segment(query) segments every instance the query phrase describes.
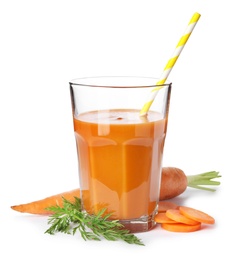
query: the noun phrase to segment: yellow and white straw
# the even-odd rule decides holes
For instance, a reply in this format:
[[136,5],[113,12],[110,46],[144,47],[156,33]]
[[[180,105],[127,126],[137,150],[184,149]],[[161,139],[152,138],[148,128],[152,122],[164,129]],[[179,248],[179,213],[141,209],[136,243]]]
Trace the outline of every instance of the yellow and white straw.
[[149,97],[147,101],[144,105],[140,112],[140,116],[142,116],[146,115],[152,104],[158,92],[163,86],[162,86],[165,82],[172,69],[176,62],[183,49],[191,34],[201,15],[199,13],[195,13],[192,17],[183,35],[180,39],[171,57],[168,61],[165,67],[160,79],[156,84],[157,85],[161,85],[161,86],[154,88],[151,92]]

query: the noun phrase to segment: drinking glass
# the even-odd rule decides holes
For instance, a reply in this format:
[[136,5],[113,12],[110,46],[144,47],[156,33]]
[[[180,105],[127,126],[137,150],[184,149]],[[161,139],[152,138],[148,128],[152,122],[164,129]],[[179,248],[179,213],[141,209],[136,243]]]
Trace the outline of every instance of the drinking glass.
[[77,149],[80,187],[80,194],[83,210],[90,214],[97,214],[100,210],[105,209],[105,214],[111,214],[110,219],[116,219],[133,233],[147,231],[155,226],[154,218],[157,212],[160,190],[163,152],[167,129],[169,104],[170,103],[171,83],[162,85],[149,110],[146,115],[141,116],[140,112],[150,93],[156,89],[157,78],[141,77],[93,77],[91,78],[80,78],[70,81],[70,88],[74,130]]

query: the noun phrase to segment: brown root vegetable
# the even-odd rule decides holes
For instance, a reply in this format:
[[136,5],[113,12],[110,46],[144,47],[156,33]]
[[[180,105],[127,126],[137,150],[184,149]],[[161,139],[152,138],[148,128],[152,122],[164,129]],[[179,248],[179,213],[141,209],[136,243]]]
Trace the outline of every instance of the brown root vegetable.
[[180,195],[181,194],[187,189],[187,187],[209,191],[215,191],[215,189],[207,187],[205,186],[213,186],[220,185],[220,181],[211,180],[220,177],[219,172],[213,171],[206,172],[201,174],[191,175],[186,175],[181,169],[173,167],[164,167],[162,170],[162,176],[160,194],[160,200],[164,200],[173,198]]
[[185,191],[187,187],[188,183],[187,177],[183,171],[181,169],[173,167],[164,167],[162,170],[161,186],[160,191],[160,200],[164,200],[173,198],[179,195]]
[[[214,189],[206,187],[202,185],[218,185],[221,183],[210,179],[221,177],[218,172],[213,171],[204,173],[203,174],[193,175],[186,176],[184,172],[178,168],[172,167],[163,167],[162,172],[162,176],[160,194],[160,201],[170,199],[180,195],[185,191],[187,187],[190,187],[205,190],[211,191],[215,191]],[[48,215],[52,213],[45,209],[47,208],[58,205],[61,207],[63,202],[63,197],[73,203],[75,197],[80,197],[80,192],[79,188],[69,191],[50,196],[43,199],[24,204],[17,205],[11,206],[12,209],[23,213],[40,214],[44,214]]]

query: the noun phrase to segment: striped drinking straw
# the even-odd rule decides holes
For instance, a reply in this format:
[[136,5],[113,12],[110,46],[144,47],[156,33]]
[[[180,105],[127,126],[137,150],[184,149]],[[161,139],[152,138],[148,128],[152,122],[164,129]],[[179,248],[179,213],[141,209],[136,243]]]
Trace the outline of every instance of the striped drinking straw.
[[161,85],[161,86],[154,88],[151,92],[149,97],[147,101],[142,108],[140,112],[140,116],[145,116],[150,108],[158,92],[163,86],[162,86],[165,82],[172,69],[176,62],[183,49],[191,34],[200,17],[200,13],[194,13],[183,35],[180,39],[171,57],[168,61],[165,67],[160,79],[156,84],[157,85]]

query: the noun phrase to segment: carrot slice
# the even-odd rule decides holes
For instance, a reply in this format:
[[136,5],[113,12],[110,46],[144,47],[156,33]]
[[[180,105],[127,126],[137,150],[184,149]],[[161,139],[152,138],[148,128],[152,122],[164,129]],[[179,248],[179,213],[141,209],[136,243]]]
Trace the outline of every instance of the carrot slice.
[[178,222],[190,225],[195,225],[199,223],[201,221],[196,221],[192,219],[187,217],[180,213],[180,210],[176,209],[170,209],[166,211],[166,216],[171,219],[177,222]]
[[184,206],[180,206],[179,209],[179,210],[183,215],[196,221],[207,224],[213,224],[215,223],[215,219],[211,216],[207,214],[206,213],[196,209]]
[[193,232],[201,229],[201,223],[200,223],[193,225],[189,225],[181,223],[165,223],[161,224],[162,228],[169,231],[176,232]]
[[159,201],[158,204],[158,212],[165,212],[169,209],[177,209],[179,206],[176,204],[170,201]]
[[165,212],[161,212],[159,213],[155,216],[155,220],[156,222],[161,224],[164,223],[177,223],[177,222],[167,217]]

